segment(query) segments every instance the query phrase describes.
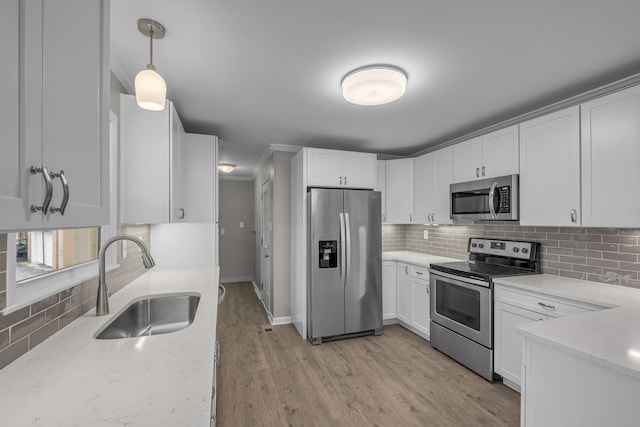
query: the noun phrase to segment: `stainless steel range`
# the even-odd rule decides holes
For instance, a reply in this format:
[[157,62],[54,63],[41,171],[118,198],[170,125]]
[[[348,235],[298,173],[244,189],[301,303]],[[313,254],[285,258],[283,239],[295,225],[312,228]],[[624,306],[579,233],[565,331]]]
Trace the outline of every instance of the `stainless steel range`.
[[470,238],[468,243],[469,261],[435,264],[431,264],[430,273],[431,295],[430,299],[431,319],[430,337],[432,346],[456,360],[490,381],[500,378],[493,371],[493,278],[539,273],[539,243],[483,238]]

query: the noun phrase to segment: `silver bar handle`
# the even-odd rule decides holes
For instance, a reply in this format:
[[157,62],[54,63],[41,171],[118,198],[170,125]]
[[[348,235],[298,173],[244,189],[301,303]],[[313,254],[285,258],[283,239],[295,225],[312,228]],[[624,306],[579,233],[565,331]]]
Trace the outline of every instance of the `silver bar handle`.
[[344,185],[347,186],[347,178],[345,175],[344,180]]
[[405,274],[409,275],[408,274],[408,266],[405,266]]
[[382,221],[385,222],[386,222],[386,214],[382,214]]
[[493,219],[497,219],[497,215],[493,204],[493,200],[495,193],[496,188],[498,184],[495,180],[491,185],[488,197],[489,199],[489,205],[490,213]]
[[341,261],[340,267],[340,271],[343,287],[344,288],[346,284],[346,243],[344,214],[342,212],[339,214],[340,226],[340,245],[341,253],[340,257]]
[[481,174],[484,178],[485,174],[485,166],[482,166],[481,170]]
[[538,306],[539,305],[545,308],[550,309],[554,309],[557,308],[553,305],[547,304],[540,302],[538,302]]
[[50,174],[52,178],[59,178],[62,184],[63,190],[63,197],[60,206],[57,208],[51,207],[49,210],[50,213],[54,213],[59,212],[63,216],[65,212],[69,199],[69,186],[63,170],[60,170],[60,172],[51,172]]
[[339,185],[342,186],[343,184],[343,178],[341,175],[339,178]]
[[179,208],[178,211],[179,213],[178,218],[180,219],[184,219],[185,217],[185,210],[183,208]]
[[346,230],[345,229],[346,237],[346,254],[345,283],[345,288],[347,283],[346,277],[349,273],[351,269],[351,256],[350,252],[351,244],[351,239],[350,218],[350,214],[345,212],[345,216]]
[[410,222],[413,222],[413,217],[411,213],[410,216]]
[[575,224],[576,222],[577,224],[577,213],[576,209],[572,209],[571,208],[570,213],[571,222]]
[[476,168],[476,177],[479,177],[480,175],[480,173],[479,168]]
[[418,271],[416,271],[416,274],[421,276],[424,274],[422,272]]
[[40,173],[42,174],[45,186],[45,195],[42,206],[31,205],[30,209],[32,213],[39,211],[46,215],[48,211],[51,201],[53,192],[52,183],[51,177],[45,164],[40,168],[31,165],[30,171],[31,175]]
[[430,285],[429,283],[426,287],[426,293],[429,294],[430,294]]

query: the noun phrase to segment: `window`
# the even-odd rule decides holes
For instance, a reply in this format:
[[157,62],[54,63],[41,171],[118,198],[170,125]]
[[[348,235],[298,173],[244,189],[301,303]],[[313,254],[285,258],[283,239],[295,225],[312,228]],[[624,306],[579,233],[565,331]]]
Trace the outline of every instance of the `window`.
[[[97,260],[101,242],[116,234],[117,226],[116,207],[117,183],[116,179],[117,165],[117,117],[111,111],[110,118],[110,224],[102,227],[56,230],[25,231],[7,234],[7,307],[2,311],[6,314],[97,276],[98,270]],[[117,268],[117,255],[115,250],[111,250],[106,260],[107,270]]]

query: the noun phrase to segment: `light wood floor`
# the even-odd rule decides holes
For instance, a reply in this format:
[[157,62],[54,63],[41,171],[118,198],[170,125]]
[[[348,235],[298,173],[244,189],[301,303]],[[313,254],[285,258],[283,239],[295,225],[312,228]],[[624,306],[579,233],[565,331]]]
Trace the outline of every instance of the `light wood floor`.
[[292,325],[271,326],[250,283],[227,284],[227,297],[219,309],[218,332],[221,343],[221,362],[218,374],[217,420],[220,427],[251,426],[505,426],[519,426],[519,395],[502,384],[492,384],[432,348],[428,342],[397,325],[385,327],[383,335],[337,341],[315,346],[301,339]]

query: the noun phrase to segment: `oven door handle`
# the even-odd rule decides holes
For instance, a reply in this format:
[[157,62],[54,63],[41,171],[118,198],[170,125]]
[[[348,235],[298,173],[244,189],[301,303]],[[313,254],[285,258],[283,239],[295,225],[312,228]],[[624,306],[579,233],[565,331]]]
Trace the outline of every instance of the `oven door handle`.
[[497,181],[493,181],[491,185],[488,197],[489,199],[489,207],[490,213],[492,218],[496,220],[497,216],[493,202],[496,188],[498,186],[498,182]]
[[445,278],[451,279],[460,282],[468,283],[488,288],[491,286],[489,282],[456,275],[451,274],[442,272],[437,270],[430,269],[429,271],[432,278],[434,276],[439,276]]

